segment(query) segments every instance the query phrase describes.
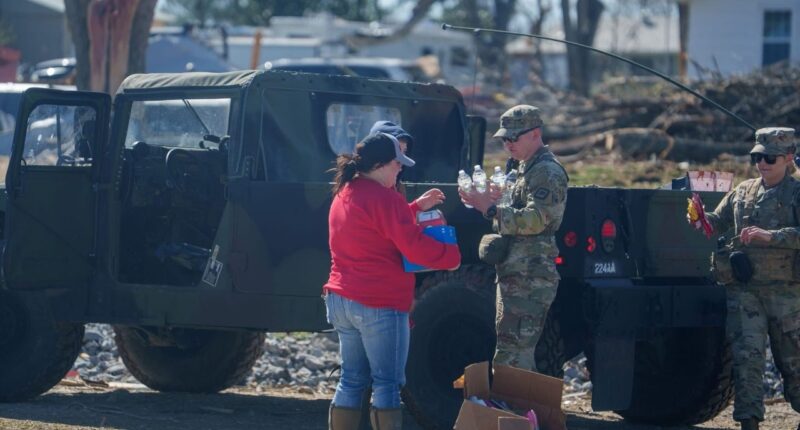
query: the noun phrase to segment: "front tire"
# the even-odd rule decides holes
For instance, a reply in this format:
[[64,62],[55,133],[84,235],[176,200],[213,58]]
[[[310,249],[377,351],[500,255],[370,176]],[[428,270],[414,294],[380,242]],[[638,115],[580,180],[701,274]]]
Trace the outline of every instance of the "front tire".
[[414,323],[411,333],[409,357],[406,369],[407,383],[403,391],[403,399],[409,410],[421,426],[428,429],[451,429],[463,400],[463,392],[452,387],[453,381],[463,374],[466,365],[492,359],[495,346],[495,309],[494,272],[486,266],[467,266],[453,272],[439,272],[425,279],[417,295],[417,302],[411,316]]
[[39,294],[27,292],[20,294],[0,290],[0,402],[17,402],[31,399],[47,391],[57,384],[71,368],[81,349],[85,326],[76,323],[58,322],[54,320],[45,300]]
[[262,353],[265,335],[258,332],[187,329],[180,329],[182,342],[178,344],[152,345],[147,331],[136,327],[114,326],[115,339],[121,359],[134,377],[145,385],[155,390],[173,392],[214,393],[225,389],[243,380]]

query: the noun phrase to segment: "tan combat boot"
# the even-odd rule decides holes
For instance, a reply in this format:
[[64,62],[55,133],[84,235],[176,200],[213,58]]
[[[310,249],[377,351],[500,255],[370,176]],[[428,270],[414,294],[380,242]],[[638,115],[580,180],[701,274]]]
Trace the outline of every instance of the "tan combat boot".
[[394,409],[381,409],[371,408],[370,415],[370,420],[373,430],[402,430],[402,409],[398,408]]
[[361,413],[361,409],[340,407],[331,404],[329,410],[328,430],[358,430],[360,423]]
[[758,430],[759,428],[759,421],[754,418],[751,418],[740,421],[741,430]]

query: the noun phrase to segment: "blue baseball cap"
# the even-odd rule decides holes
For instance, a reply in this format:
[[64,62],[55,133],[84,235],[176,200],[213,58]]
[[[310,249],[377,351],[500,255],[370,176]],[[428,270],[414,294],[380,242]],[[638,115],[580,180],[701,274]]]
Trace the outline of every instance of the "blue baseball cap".
[[409,144],[414,142],[413,137],[400,126],[390,121],[378,121],[373,124],[370,130],[369,134],[373,134],[384,133],[388,134],[398,139],[402,138],[407,140]]

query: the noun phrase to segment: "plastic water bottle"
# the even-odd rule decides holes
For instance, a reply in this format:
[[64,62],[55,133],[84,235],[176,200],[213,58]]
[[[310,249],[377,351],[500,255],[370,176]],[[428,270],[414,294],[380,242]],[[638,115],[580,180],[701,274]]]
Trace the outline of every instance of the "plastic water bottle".
[[506,175],[504,174],[499,166],[495,166],[493,174],[490,179],[491,181],[497,188],[502,190],[505,184],[506,180]]
[[472,182],[476,189],[480,193],[484,193],[486,190],[486,185],[487,175],[483,170],[480,165],[475,165],[472,177]]
[[503,190],[503,194],[500,205],[503,206],[510,206],[512,202],[512,195],[513,191],[517,178],[518,173],[516,169],[512,169],[505,178],[505,182]]
[[[470,192],[473,186],[473,182],[469,175],[468,176],[464,170],[460,170],[457,181],[459,187],[462,191],[466,192]],[[464,204],[466,207],[471,208],[473,206]]]

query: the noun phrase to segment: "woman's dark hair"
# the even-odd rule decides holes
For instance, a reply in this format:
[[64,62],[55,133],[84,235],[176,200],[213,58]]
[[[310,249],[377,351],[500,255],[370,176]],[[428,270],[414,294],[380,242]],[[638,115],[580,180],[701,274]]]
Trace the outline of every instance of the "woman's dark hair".
[[335,172],[332,190],[335,196],[346,184],[354,179],[357,173],[367,173],[388,163],[396,158],[394,144],[390,138],[381,134],[368,136],[355,146],[354,153],[350,154],[343,154],[338,156],[335,163],[337,165],[328,172]]

